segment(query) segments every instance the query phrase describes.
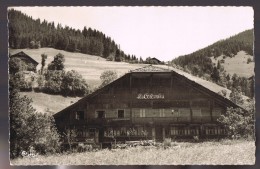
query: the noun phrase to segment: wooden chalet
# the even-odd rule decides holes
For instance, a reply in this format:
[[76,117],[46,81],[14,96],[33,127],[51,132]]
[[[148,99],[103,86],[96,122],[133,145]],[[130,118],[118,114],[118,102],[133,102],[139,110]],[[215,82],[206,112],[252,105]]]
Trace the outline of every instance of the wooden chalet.
[[10,56],[10,58],[18,58],[20,59],[28,65],[30,65],[28,68],[30,69],[27,71],[32,71],[36,72],[36,68],[39,63],[36,61],[31,57],[22,51],[20,52],[19,52],[15,54]]
[[152,58],[150,58],[149,63],[152,64],[163,64],[163,62],[158,59],[154,57]]
[[[77,102],[54,115],[55,120],[57,127],[60,132],[64,132],[68,129],[77,131],[77,141],[81,142],[87,139],[91,139],[98,143],[103,143],[111,142],[114,138],[118,141],[153,139],[158,141],[162,141],[166,138],[172,138],[179,139],[192,138],[197,135],[201,138],[213,138],[224,137],[226,133],[225,129],[216,121],[220,114],[225,112],[227,107],[240,107],[228,99],[218,94],[216,90],[222,90],[223,88],[215,84],[193,76],[176,69],[165,66],[149,66],[133,70],[102,88],[83,98]],[[230,91],[227,90],[228,96]]]

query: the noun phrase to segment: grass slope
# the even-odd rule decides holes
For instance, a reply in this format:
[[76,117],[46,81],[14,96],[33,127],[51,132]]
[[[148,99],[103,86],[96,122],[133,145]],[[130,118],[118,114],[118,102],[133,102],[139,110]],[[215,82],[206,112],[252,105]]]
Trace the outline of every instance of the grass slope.
[[79,72],[86,80],[89,85],[93,88],[99,85],[100,83],[100,76],[103,71],[108,70],[116,70],[119,76],[123,75],[129,71],[138,68],[143,67],[143,65],[137,64],[131,64],[123,62],[115,62],[107,61],[103,58],[98,56],[91,55],[79,53],[67,52],[68,51],[59,50],[51,48],[42,48],[38,49],[9,49],[10,54],[12,55],[21,51],[25,52],[27,54],[37,61],[40,64],[36,67],[38,71],[41,67],[41,54],[45,53],[49,56],[48,57],[46,61],[46,67],[53,59],[56,54],[61,53],[64,55],[65,59],[65,68],[67,71],[70,70],[75,70]]
[[74,103],[80,99],[80,97],[65,97],[58,95],[51,95],[43,93],[29,92],[21,92],[19,93],[23,96],[25,95],[30,98],[31,98],[33,102],[32,105],[38,112],[46,113],[50,113],[52,114],[56,113],[61,110],[67,107],[73,103]]
[[31,159],[27,158],[20,158],[13,160],[11,160],[11,164],[16,165],[198,165],[206,165],[210,164],[217,165],[253,165],[255,162],[255,143],[252,141],[235,141],[225,140],[227,141],[215,142],[191,143],[177,143],[177,146],[172,147],[167,149],[152,147],[138,147],[126,149],[118,149],[108,150],[106,149],[95,152],[90,152],[67,154],[61,154],[45,156],[39,156],[35,158]]
[[[41,54],[46,53],[48,56],[46,62],[46,67],[53,60],[54,56],[61,52],[65,58],[65,67],[66,71],[71,70],[75,70],[79,72],[86,80],[90,87],[92,89],[100,85],[100,76],[103,71],[108,70],[116,70],[119,76],[123,75],[131,70],[139,68],[145,66],[138,64],[132,64],[121,62],[115,62],[107,61],[103,58],[98,56],[91,55],[79,53],[74,53],[56,49],[50,48],[42,48],[38,49],[9,49],[10,54],[12,55],[22,51],[29,55],[39,63],[36,70],[40,70],[41,66]],[[75,98],[69,97],[65,97],[57,95],[50,95],[42,93],[30,92],[22,92],[21,95],[26,95],[33,100],[32,106],[39,112],[56,113],[61,110],[65,108],[71,104],[71,101],[75,102],[80,99],[79,97]]]
[[[244,51],[240,51],[233,57],[232,58],[228,57],[224,58],[224,63],[220,64],[223,65],[226,72],[232,75],[235,73],[240,76],[245,77],[251,77],[253,74],[254,76],[254,68],[255,62],[249,62],[251,63],[247,64],[247,59],[250,58],[253,60],[253,56],[249,55],[245,52]],[[213,58],[215,57],[211,57],[212,62],[216,64],[217,66],[218,61],[222,60],[223,58],[223,54],[215,59]]]

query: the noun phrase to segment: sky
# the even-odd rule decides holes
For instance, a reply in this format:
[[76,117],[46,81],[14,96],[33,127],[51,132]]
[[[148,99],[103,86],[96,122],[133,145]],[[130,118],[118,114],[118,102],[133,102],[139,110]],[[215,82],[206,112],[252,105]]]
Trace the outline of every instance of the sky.
[[100,31],[114,40],[126,54],[129,54],[144,58],[151,57],[155,57],[163,61],[169,61],[176,57],[194,52],[207,46],[219,40],[224,39],[239,33],[245,30],[253,28],[253,7],[12,7],[15,9],[23,12],[35,19],[40,18],[42,22],[44,19],[51,22],[54,21],[55,24],[59,23],[73,28],[82,30],[86,26]]

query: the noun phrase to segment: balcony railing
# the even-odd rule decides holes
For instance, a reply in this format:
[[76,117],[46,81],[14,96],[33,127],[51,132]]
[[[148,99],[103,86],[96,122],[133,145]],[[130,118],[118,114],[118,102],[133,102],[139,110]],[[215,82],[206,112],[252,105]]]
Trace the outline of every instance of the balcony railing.
[[135,123],[145,123],[160,124],[168,123],[179,122],[190,122],[190,117],[134,117],[132,121]]
[[[140,124],[145,123],[157,124],[172,123],[183,123],[187,122],[204,123],[211,122],[211,117],[209,116],[193,116],[191,119],[190,116],[186,116],[188,117],[133,117],[131,122]],[[97,125],[115,124],[125,124],[130,122],[131,120],[130,118],[90,118],[92,119],[76,120],[78,119],[70,120],[71,125],[72,124],[79,124],[77,125],[84,124],[93,124]],[[215,121],[217,120],[212,119]]]
[[122,124],[129,122],[130,122],[130,118],[94,118],[92,119],[87,119],[87,123],[90,124],[103,124],[103,125],[115,123],[119,124],[124,123]]

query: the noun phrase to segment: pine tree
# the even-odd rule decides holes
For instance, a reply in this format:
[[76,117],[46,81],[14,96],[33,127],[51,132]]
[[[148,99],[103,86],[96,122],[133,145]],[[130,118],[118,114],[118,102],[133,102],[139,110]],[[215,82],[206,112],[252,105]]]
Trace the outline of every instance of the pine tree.
[[213,69],[213,73],[212,71],[211,77],[214,82],[218,82],[220,80],[220,76],[219,71],[215,66]]

